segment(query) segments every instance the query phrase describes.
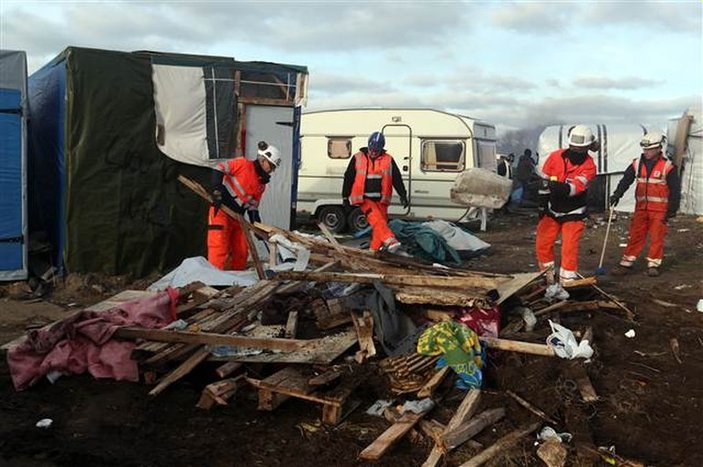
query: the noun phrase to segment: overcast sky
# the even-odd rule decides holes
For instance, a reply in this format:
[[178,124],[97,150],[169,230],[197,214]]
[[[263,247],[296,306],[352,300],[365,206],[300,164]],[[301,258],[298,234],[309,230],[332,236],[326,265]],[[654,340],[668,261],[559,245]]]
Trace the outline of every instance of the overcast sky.
[[27,51],[30,74],[70,45],[128,51],[147,50],[230,56],[240,60],[259,60],[308,66],[310,74],[308,110],[369,106],[427,107],[459,112],[497,124],[502,130],[565,122],[662,122],[701,102],[703,91],[702,0],[646,2],[608,1],[569,2],[387,1],[264,1],[78,1],[0,0],[0,48]]

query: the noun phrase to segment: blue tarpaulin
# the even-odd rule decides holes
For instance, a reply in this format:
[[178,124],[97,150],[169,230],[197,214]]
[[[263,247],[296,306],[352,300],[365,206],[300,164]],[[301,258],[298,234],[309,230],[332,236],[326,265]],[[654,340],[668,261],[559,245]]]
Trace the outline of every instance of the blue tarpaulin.
[[0,51],[0,280],[12,280],[25,279],[27,275],[27,241],[26,200],[26,118],[25,112],[26,94],[26,57],[24,52],[8,51]]

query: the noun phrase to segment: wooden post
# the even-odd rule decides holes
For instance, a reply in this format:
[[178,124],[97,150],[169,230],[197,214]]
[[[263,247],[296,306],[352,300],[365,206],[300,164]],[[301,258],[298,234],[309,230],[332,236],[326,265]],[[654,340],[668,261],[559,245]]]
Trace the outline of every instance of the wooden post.
[[500,452],[510,447],[518,442],[523,437],[535,431],[540,426],[541,422],[538,422],[518,429],[499,439],[498,441],[488,448],[484,450],[461,465],[460,467],[478,467],[489,460]]
[[442,441],[445,452],[452,450],[459,446],[469,439],[473,437],[487,427],[497,422],[505,416],[505,408],[492,409],[487,410],[463,423],[455,428],[446,432],[442,436]]
[[298,321],[298,311],[293,311],[289,313],[286,325],[285,332],[285,338],[290,339],[294,339],[297,333]]

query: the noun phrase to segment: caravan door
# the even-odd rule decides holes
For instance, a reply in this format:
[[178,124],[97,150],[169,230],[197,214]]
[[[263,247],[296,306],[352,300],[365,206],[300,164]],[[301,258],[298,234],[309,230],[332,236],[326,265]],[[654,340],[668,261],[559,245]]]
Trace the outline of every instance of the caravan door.
[[383,126],[382,132],[386,138],[386,151],[390,153],[393,157],[400,170],[407,192],[409,205],[407,209],[404,209],[397,194],[394,189],[392,204],[388,211],[395,215],[406,215],[410,212],[413,200],[413,193],[412,189],[413,177],[412,169],[413,165],[412,144],[412,128],[406,124],[388,124]]

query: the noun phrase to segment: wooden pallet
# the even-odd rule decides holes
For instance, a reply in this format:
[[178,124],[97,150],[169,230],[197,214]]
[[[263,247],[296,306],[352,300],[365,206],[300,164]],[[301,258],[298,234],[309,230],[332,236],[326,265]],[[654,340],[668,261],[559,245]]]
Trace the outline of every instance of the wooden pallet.
[[295,397],[322,405],[322,422],[329,425],[336,425],[341,421],[344,409],[352,409],[347,402],[352,392],[360,382],[360,378],[351,377],[344,379],[339,385],[332,389],[324,391],[310,384],[310,377],[295,367],[289,366],[262,380],[247,378],[248,382],[258,389],[258,410],[273,410],[290,397]]

